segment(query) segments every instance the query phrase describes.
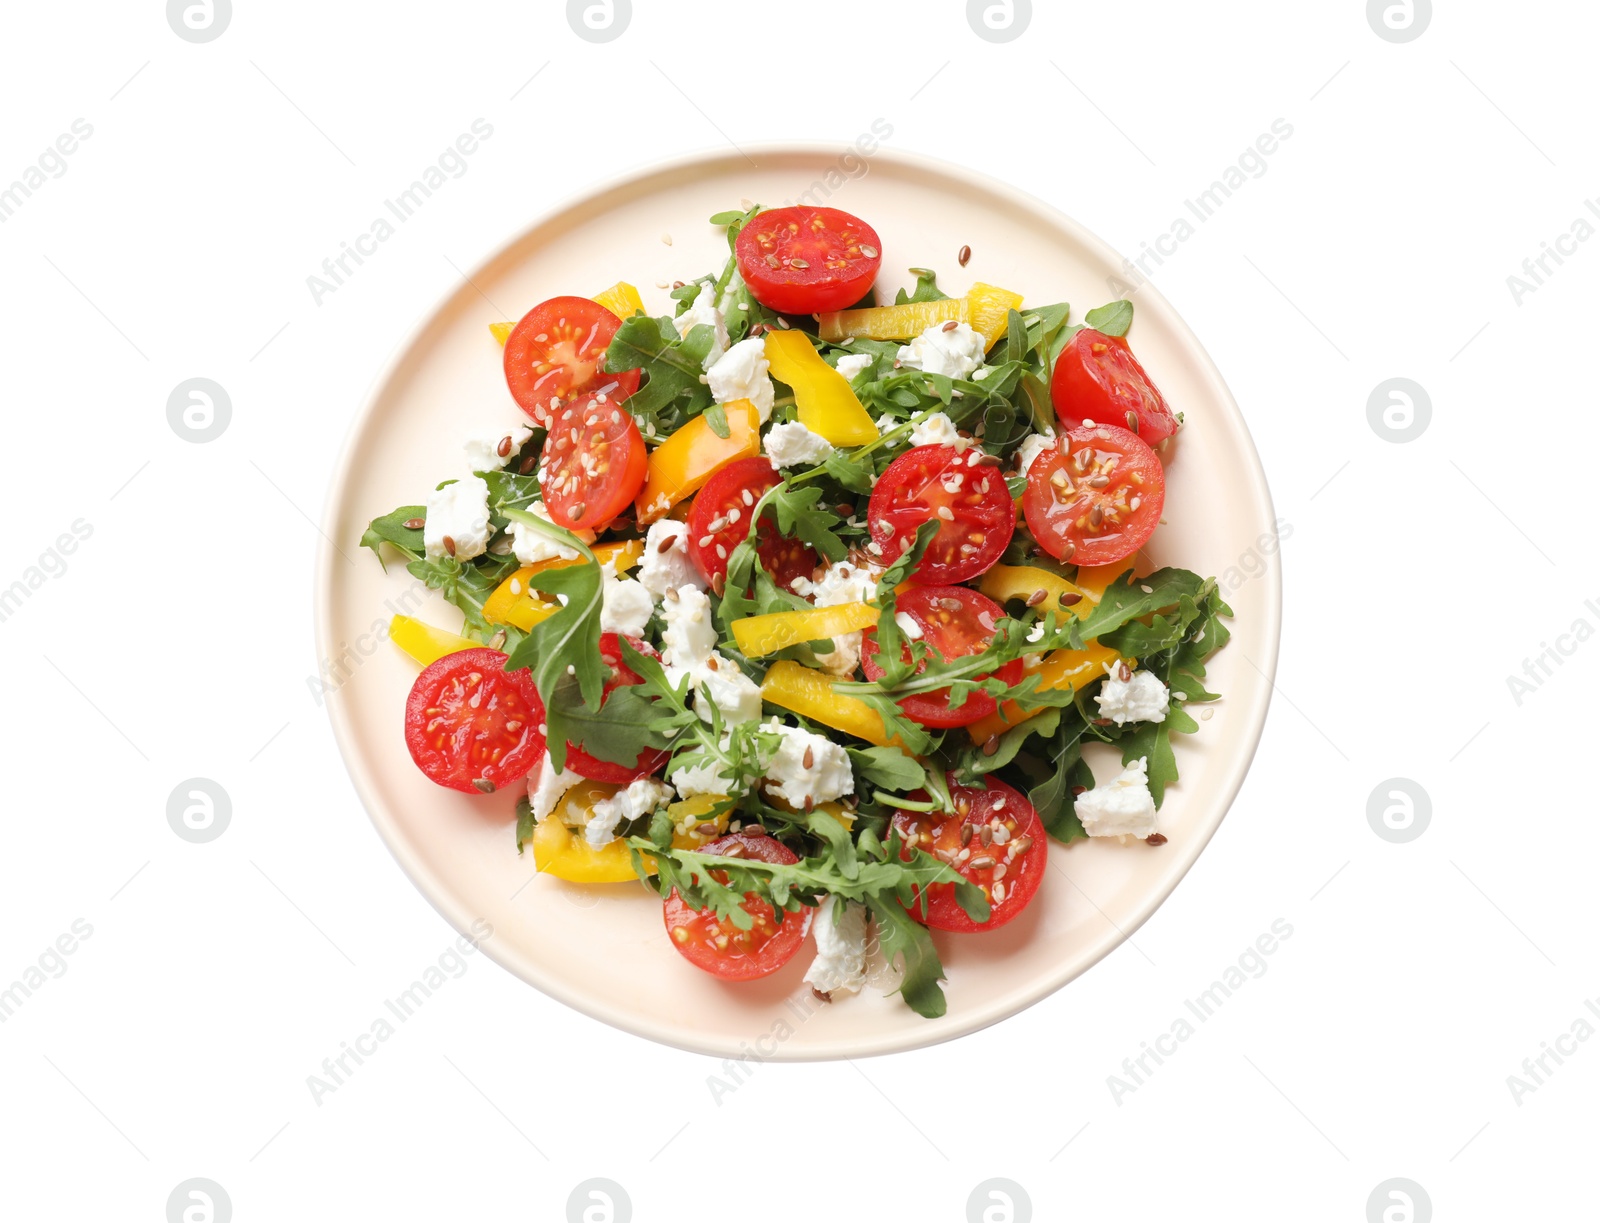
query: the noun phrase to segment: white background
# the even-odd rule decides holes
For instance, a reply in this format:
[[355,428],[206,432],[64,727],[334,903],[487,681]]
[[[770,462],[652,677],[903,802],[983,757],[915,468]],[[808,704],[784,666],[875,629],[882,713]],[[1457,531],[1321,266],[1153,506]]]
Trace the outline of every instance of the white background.
[[[1042,4],[1014,42],[980,40],[958,2],[776,5],[638,0],[623,36],[602,46],[578,38],[559,4],[388,5],[242,0],[215,42],[180,40],[154,0],[8,8],[0,53],[0,185],[18,177],[80,117],[94,132],[0,227],[8,411],[0,588],[22,577],[79,518],[93,533],[0,627],[8,769],[0,985],[20,977],[79,918],[94,932],[0,1027],[1,1126],[13,1218],[163,1220],[173,1186],[203,1176],[224,1186],[237,1219],[561,1219],[577,1182],[603,1176],[625,1187],[636,1219],[966,1218],[973,1186],[997,1175],[1023,1186],[1035,1217],[1364,1220],[1373,1187],[1394,1176],[1422,1184],[1438,1219],[1572,1218],[1593,1146],[1599,1042],[1588,1042],[1519,1102],[1506,1082],[1600,997],[1593,947],[1594,800],[1586,798],[1597,649],[1584,643],[1519,703],[1506,679],[1580,619],[1600,625],[1582,466],[1596,438],[1590,352],[1600,244],[1584,245],[1519,304],[1505,279],[1571,225],[1600,184],[1590,122],[1596,15],[1587,5],[1450,3],[1412,43],[1381,40],[1358,2]],[[547,1000],[480,956],[335,1093],[314,1102],[305,1082],[455,938],[383,849],[347,782],[323,712],[312,699],[311,565],[328,473],[371,379],[417,318],[511,232],[591,183],[678,151],[787,138],[852,142],[879,116],[894,125],[888,146],[952,158],[1048,199],[1133,256],[1281,117],[1294,134],[1155,274],[1230,381],[1261,449],[1285,530],[1285,636],[1278,694],[1250,780],[1197,868],[1130,945],[1030,1012],[953,1045],[858,1064],[764,1065],[719,1100],[707,1086],[718,1064],[612,1031]],[[480,116],[495,136],[356,276],[316,305],[305,280]],[[1267,966],[1133,1093],[1114,1098],[1107,1082],[1280,917],[1295,930]],[[168,793],[194,776],[215,779],[232,798],[232,824],[209,845],[181,841],[165,819]],[[220,439],[197,446],[167,425],[168,392],[197,375],[227,388],[234,416]],[[1374,834],[1367,797],[1389,777],[1411,778],[1431,796],[1432,823],[1406,845]],[[1387,441],[1368,423],[1368,393],[1392,376],[1427,388],[1432,423],[1411,443]]]

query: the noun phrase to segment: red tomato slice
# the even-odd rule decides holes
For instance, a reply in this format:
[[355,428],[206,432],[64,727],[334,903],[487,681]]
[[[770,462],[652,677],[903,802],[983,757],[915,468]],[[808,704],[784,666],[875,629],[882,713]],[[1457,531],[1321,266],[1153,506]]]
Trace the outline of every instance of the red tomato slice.
[[[971,588],[958,586],[918,586],[897,596],[897,611],[906,613],[921,630],[921,638],[938,658],[945,660],[980,653],[994,639],[996,626],[1006,616],[1001,605]],[[970,694],[958,709],[949,709],[949,688],[908,696],[898,703],[908,716],[923,725],[940,728],[967,726],[994,712],[998,704],[994,697],[981,693]],[[885,672],[877,661],[876,628],[867,628],[862,636],[862,666],[868,680],[877,680]],[[990,673],[1011,686],[1021,682],[1024,664],[1019,658]],[[908,645],[903,657],[911,657]],[[917,670],[925,670],[925,662]]]
[[[590,780],[618,784],[625,784],[656,773],[665,765],[671,754],[670,750],[646,750],[632,766],[606,761],[591,755],[569,741],[565,769]],[[602,705],[613,690],[619,687],[636,685],[644,681],[623,662],[619,634],[603,633],[600,639],[600,656],[614,674],[603,684]],[[659,654],[649,643],[630,637],[626,641],[638,652],[652,658],[659,658]],[[545,709],[535,690],[536,726],[545,722]]]
[[[687,520],[690,558],[702,576],[719,595],[726,578],[728,560],[736,546],[746,538],[752,508],[765,492],[781,482],[768,459],[757,456],[731,461],[718,468],[694,499]],[[763,566],[779,586],[788,591],[794,578],[810,576],[820,562],[816,551],[802,541],[781,535],[772,519],[764,517],[757,531],[757,554]]]
[[796,206],[764,211],[743,227],[736,240],[735,251],[741,274],[757,302],[780,313],[805,314],[845,309],[863,298],[874,282],[882,261],[882,245],[875,231],[862,220],[837,209]]
[[1177,418],[1129,348],[1125,338],[1109,336],[1088,328],[1079,331],[1059,355],[1051,380],[1051,397],[1059,419],[1068,430],[1089,421],[1128,428],[1152,447],[1178,430]]
[[1148,540],[1160,521],[1164,500],[1164,471],[1150,446],[1129,430],[1113,425],[1080,426],[1061,435],[1055,446],[1042,452],[1030,466],[1022,504],[1029,529],[1041,547],[1059,560],[1082,566],[1106,565],[1132,555]]
[[[947,778],[956,809],[953,814],[903,811],[894,817],[893,824],[903,838],[902,859],[911,859],[913,845],[953,865],[965,878],[981,887],[990,900],[991,912],[987,922],[974,922],[958,904],[954,884],[937,884],[928,889],[926,917],[922,914],[920,900],[908,908],[912,915],[932,928],[962,933],[994,930],[1016,918],[1034,898],[1045,875],[1047,860],[1047,837],[1035,809],[1021,793],[992,776],[986,776],[987,789],[959,786],[951,773]],[[925,791],[907,796],[926,801]]]
[[505,672],[506,654],[486,648],[474,648],[447,655],[424,669],[415,681],[405,708],[405,738],[412,758],[427,777],[439,785],[469,793],[492,793],[526,776],[541,760],[545,745],[538,729],[544,713],[529,672]]
[[560,409],[553,421],[544,446],[541,482],[546,506],[554,523],[573,530],[599,530],[634,502],[647,477],[648,452],[635,420],[614,393],[603,390],[578,397]]
[[928,445],[913,448],[892,462],[879,479],[868,504],[868,527],[873,542],[882,552],[874,558],[887,567],[908,549],[920,524],[937,515],[944,522],[909,579],[916,584],[954,585],[986,572],[1006,550],[1015,528],[1015,509],[1003,477],[977,446],[958,453],[954,446]]
[[622,400],[639,388],[641,375],[638,369],[613,374],[603,372],[604,353],[622,321],[609,310],[586,298],[565,296],[549,299],[530,310],[513,329],[505,344],[503,360],[508,387],[519,406],[540,425],[548,428],[556,410],[568,398],[614,381],[619,385],[612,398]]
[[[810,927],[811,909],[779,914],[755,893],[747,893],[743,907],[754,919],[749,931],[719,921],[713,912],[689,907],[675,889],[664,903],[664,921],[675,948],[694,965],[725,980],[748,981],[775,973],[794,956]],[[758,833],[740,833],[721,837],[707,844],[701,852],[712,855],[739,856],[776,864],[793,865],[799,858],[776,839]],[[716,873],[719,880],[726,883],[726,876]]]

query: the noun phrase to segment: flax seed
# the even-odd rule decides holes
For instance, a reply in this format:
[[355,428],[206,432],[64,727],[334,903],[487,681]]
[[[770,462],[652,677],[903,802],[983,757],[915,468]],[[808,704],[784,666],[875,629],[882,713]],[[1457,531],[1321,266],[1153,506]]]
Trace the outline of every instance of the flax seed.
[[442,544],[449,556],[455,557],[457,552],[457,546],[453,537],[447,535],[442,538]]
[[418,517],[406,520],[403,525],[406,529],[415,530],[423,529],[425,525],[425,519]]
[[958,254],[958,262],[960,266],[965,267],[970,260],[972,252],[970,245],[963,245]]
[[1158,832],[1150,834],[1146,839],[1146,843],[1152,846],[1159,846],[1167,843],[1168,837]]

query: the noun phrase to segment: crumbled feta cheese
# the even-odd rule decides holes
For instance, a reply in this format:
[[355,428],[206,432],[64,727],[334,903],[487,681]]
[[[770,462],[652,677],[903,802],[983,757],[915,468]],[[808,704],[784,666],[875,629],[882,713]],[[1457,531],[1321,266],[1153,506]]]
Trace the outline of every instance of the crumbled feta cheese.
[[712,661],[716,665],[699,669],[694,673],[698,693],[696,707],[702,719],[709,722],[711,718],[707,700],[720,710],[725,725],[756,721],[761,715],[762,699],[760,687],[740,670],[734,662],[718,654]]
[[828,441],[797,421],[773,425],[764,437],[764,451],[775,469],[794,466],[819,463],[834,453],[834,448]]
[[964,322],[947,330],[945,323],[936,323],[928,328],[908,345],[898,348],[897,357],[900,366],[955,378],[965,378],[983,363],[987,345],[985,338]]
[[[649,526],[638,577],[638,582],[659,601],[669,589],[675,590],[685,585],[691,585],[703,589],[704,583],[687,553],[688,529],[685,523],[670,519],[661,519]],[[671,542],[663,551],[663,541]]]
[[911,640],[919,640],[923,635],[923,630],[916,620],[907,613],[897,611],[895,617],[896,624],[904,635]]
[[642,816],[671,801],[675,797],[673,788],[652,778],[637,779],[611,797],[593,804],[589,820],[585,827],[585,839],[590,847],[598,850],[614,839],[619,826]]
[[769,362],[765,356],[764,340],[759,337],[750,337],[733,345],[706,369],[707,384],[716,403],[726,403],[739,399],[747,399],[756,407],[760,422],[764,424],[770,419],[775,397],[775,387],[769,375]]
[[[580,554],[575,550],[561,545],[535,528],[514,521],[509,525],[514,554],[522,564],[529,565],[557,559],[566,560],[576,560]],[[527,505],[528,512],[548,522],[553,521],[543,502],[536,500]]]
[[853,774],[845,748],[820,735],[799,729],[780,725],[776,729],[783,739],[767,767],[767,791],[799,809],[809,801],[813,804],[833,800],[853,792]]
[[1026,474],[1032,464],[1041,453],[1055,445],[1056,439],[1053,432],[1046,434],[1033,434],[1024,440],[1017,454],[1017,469],[1020,474]]
[[716,632],[707,595],[693,584],[678,588],[678,598],[662,603],[664,620],[662,661],[667,680],[676,686],[686,675],[697,694],[695,704],[701,718],[709,723],[713,704],[721,712],[724,722],[731,724],[758,720],[761,712],[760,688],[731,660],[715,652]]
[[675,770],[670,776],[672,784],[682,798],[688,798],[707,794],[720,797],[728,795],[733,787],[731,781],[721,775],[715,762]]
[[717,309],[713,299],[714,283],[706,282],[701,288],[689,309],[675,319],[675,324],[681,337],[685,338],[694,326],[704,324],[713,327],[714,336],[711,348],[701,368],[709,370],[728,348],[728,334],[722,312]]
[[[791,587],[798,593],[811,598],[816,607],[827,607],[856,602],[867,602],[873,598],[877,581],[883,569],[875,566],[863,566],[840,562],[827,567],[817,582],[804,578],[796,579]],[[816,659],[823,669],[836,676],[850,676],[856,671],[861,655],[862,634],[860,630],[833,636],[833,651],[815,654]]]
[[839,358],[836,367],[837,371],[848,380],[852,381],[859,375],[874,365],[875,357],[869,353],[847,355]]
[[879,417],[875,423],[877,429],[880,435],[898,426],[900,421],[891,414],[885,413]]
[[655,605],[650,593],[638,580],[618,579],[608,573],[602,578],[601,632],[612,632],[635,638],[642,638]]
[[[459,560],[467,560],[483,554],[487,548],[491,532],[488,503],[489,489],[485,481],[474,475],[448,484],[430,494],[426,503],[424,542],[426,556],[437,559],[452,555]],[[444,541],[448,536],[453,548],[447,548]]]
[[866,934],[867,910],[863,904],[851,901],[840,902],[829,894],[818,907],[811,927],[817,946],[817,954],[803,980],[819,993],[858,992],[865,982]]
[[568,770],[557,771],[553,768],[550,756],[547,752],[542,758],[539,770],[529,777],[529,796],[535,820],[543,820],[552,812],[566,792],[573,786],[584,780],[578,773]]
[[912,429],[909,440],[911,446],[936,445],[954,445],[959,452],[971,444],[970,440],[961,436],[948,415],[942,412],[936,412],[915,425]]
[[1046,631],[1046,627],[1044,621],[1038,621],[1032,627],[1026,635],[1025,640],[1031,643],[1042,640]]
[[[470,436],[463,446],[470,472],[476,473],[502,469],[516,455],[532,434],[532,428],[525,425],[517,424],[505,430],[496,432],[479,431]],[[503,456],[499,451],[508,436],[511,443]]]
[[1127,767],[1113,780],[1083,793],[1075,799],[1075,812],[1089,836],[1118,836],[1131,835],[1144,838],[1156,831],[1157,813],[1153,798],[1148,788],[1147,757],[1142,757]]
[[1169,689],[1153,673],[1143,670],[1134,671],[1127,681],[1117,678],[1123,664],[1106,665],[1107,677],[1095,698],[1102,717],[1109,719],[1120,726],[1126,723],[1143,721],[1164,722],[1169,706]]

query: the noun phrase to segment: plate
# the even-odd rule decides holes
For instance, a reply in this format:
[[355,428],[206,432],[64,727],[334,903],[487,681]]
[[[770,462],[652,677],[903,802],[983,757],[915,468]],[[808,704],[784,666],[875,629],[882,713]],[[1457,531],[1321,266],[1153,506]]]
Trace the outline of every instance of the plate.
[[[1164,848],[1096,842],[1051,847],[1052,870],[1031,909],[999,931],[978,936],[935,935],[947,972],[948,1014],[923,1020],[875,981],[860,995],[823,1005],[802,982],[809,946],[778,975],[747,985],[724,984],[692,967],[667,943],[659,900],[633,884],[586,888],[535,875],[532,856],[515,853],[511,795],[482,800],[433,787],[411,763],[402,737],[402,706],[418,668],[382,636],[391,613],[405,611],[445,627],[459,628],[460,614],[393,564],[387,573],[355,545],[369,519],[421,497],[460,465],[458,444],[472,427],[516,420],[488,322],[515,318],[549,295],[594,293],[621,279],[638,285],[652,315],[668,310],[667,284],[721,267],[726,238],[706,219],[742,201],[827,203],[864,217],[878,230],[886,253],[880,291],[914,283],[907,267],[935,267],[953,292],[978,279],[1022,292],[1029,303],[1072,301],[1075,317],[1119,294],[1107,287],[1122,265],[1112,249],[1041,200],[957,166],[881,149],[864,163],[830,147],[784,145],[684,157],[601,187],[539,221],[486,261],[432,311],[390,364],[354,425],[331,487],[319,566],[316,615],[319,657],[350,660],[327,703],[337,740],[357,791],[387,845],[420,890],[459,931],[491,926],[482,951],[530,984],[596,1019],[660,1042],[712,1055],[804,1061],[888,1053],[947,1040],[1007,1018],[1063,986],[1122,943],[1168,896],[1218,828],[1248,769],[1268,710],[1280,626],[1280,578],[1269,490],[1247,427],[1223,380],[1192,333],[1151,286],[1138,290],[1132,339],[1139,358],[1186,422],[1168,457],[1168,521],[1146,549],[1151,559],[1221,576],[1235,612],[1232,644],[1213,659],[1208,686],[1224,696],[1196,736],[1176,736],[1181,782],[1169,791],[1162,813]],[[963,245],[973,248],[969,267],[956,263]]]

